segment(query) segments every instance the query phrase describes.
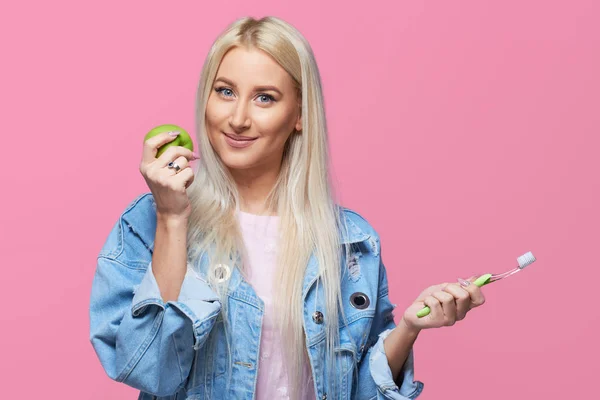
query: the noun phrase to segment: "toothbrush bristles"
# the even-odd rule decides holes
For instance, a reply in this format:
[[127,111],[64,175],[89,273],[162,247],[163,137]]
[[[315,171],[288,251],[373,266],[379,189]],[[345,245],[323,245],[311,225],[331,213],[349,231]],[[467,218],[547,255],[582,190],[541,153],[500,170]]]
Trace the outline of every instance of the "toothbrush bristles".
[[519,268],[522,269],[526,267],[535,261],[536,261],[536,259],[531,252],[527,252],[527,253],[517,258]]

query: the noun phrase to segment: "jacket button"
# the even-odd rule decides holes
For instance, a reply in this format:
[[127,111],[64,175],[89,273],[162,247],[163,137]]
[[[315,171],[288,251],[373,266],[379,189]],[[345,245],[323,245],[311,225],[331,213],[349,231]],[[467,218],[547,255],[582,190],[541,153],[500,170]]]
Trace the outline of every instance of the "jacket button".
[[322,400],[327,400],[327,395],[325,392],[322,397]]
[[319,311],[315,311],[312,316],[314,322],[318,324],[322,324],[323,320],[323,314]]

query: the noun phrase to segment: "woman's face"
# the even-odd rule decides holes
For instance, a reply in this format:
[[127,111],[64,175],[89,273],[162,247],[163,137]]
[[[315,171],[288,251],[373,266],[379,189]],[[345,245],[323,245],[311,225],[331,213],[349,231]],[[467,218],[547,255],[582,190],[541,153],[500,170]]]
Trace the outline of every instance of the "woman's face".
[[206,107],[206,124],[210,143],[226,166],[231,170],[266,169],[279,169],[281,162],[285,143],[293,131],[302,129],[299,98],[291,76],[274,60],[261,50],[236,47],[227,52],[220,65]]

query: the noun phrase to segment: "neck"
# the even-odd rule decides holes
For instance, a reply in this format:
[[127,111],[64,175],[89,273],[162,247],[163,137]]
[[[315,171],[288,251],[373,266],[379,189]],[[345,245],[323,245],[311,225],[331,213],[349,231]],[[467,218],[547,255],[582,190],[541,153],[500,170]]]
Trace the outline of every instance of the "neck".
[[247,213],[256,214],[276,215],[276,210],[267,210],[267,198],[270,192],[273,188],[277,180],[279,174],[280,168],[273,168],[261,170],[257,169],[235,170],[229,170],[236,184],[240,197],[240,210]]

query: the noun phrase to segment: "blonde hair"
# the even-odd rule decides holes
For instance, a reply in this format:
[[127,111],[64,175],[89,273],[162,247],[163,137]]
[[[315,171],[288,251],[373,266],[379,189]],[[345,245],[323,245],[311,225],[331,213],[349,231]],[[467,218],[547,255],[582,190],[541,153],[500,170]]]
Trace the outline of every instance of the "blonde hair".
[[[336,373],[334,366],[335,348],[339,343],[338,306],[341,310],[340,272],[342,245],[339,232],[343,225],[340,208],[335,204],[328,171],[327,129],[320,76],[313,52],[308,42],[293,26],[276,17],[265,17],[259,20],[247,16],[235,21],[216,39],[205,60],[200,79],[197,100],[197,135],[201,156],[195,171],[195,181],[187,190],[193,207],[188,230],[188,256],[195,261],[203,254],[211,255],[206,278],[222,300],[222,314],[229,350],[232,344],[226,318],[228,280],[216,279],[218,264],[237,264],[241,273],[245,274],[241,259],[244,247],[235,213],[239,208],[240,200],[236,186],[227,169],[211,146],[206,132],[205,117],[206,107],[219,66],[225,54],[234,47],[243,46],[262,50],[279,63],[289,74],[297,87],[301,101],[302,131],[292,133],[286,144],[280,174],[268,200],[269,204],[276,209],[280,219],[280,239],[274,300],[280,333],[285,337],[291,394],[295,399],[300,390],[303,363],[308,362],[303,325],[303,303],[302,294],[304,273],[311,255],[315,256],[324,288],[326,344],[330,387],[326,389],[331,398],[337,398]],[[229,377],[231,377],[231,362],[229,362]]]

